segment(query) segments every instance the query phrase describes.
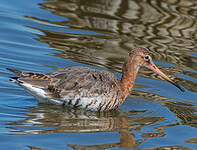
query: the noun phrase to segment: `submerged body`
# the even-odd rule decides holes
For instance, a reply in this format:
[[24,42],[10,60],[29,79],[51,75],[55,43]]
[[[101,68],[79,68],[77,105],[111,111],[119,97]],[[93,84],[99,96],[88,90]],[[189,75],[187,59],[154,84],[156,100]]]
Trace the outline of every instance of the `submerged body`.
[[43,74],[23,72],[13,69],[7,68],[11,71],[18,75],[18,77],[12,77],[12,81],[16,82],[37,99],[39,103],[51,103],[59,105],[65,105],[75,107],[84,108],[89,110],[100,111],[114,110],[124,102],[126,98],[130,93],[134,85],[136,77],[138,71],[141,66],[145,66],[162,76],[162,77],[176,86],[182,90],[182,88],[171,80],[156,67],[151,60],[150,53],[147,49],[143,48],[137,48],[132,51],[131,52],[123,65],[122,76],[121,80],[119,80],[111,73],[106,71],[102,71],[85,67],[77,66],[71,67],[64,69],[60,69],[48,74]]

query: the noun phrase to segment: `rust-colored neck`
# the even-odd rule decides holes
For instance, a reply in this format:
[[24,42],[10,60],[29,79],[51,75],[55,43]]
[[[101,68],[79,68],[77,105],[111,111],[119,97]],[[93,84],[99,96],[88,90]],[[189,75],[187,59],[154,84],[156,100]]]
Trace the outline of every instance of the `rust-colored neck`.
[[135,82],[137,73],[139,68],[138,62],[136,58],[131,56],[127,58],[123,66],[122,73],[121,83],[120,86],[121,84],[122,96],[122,101],[126,100],[125,99],[130,93],[131,92]]

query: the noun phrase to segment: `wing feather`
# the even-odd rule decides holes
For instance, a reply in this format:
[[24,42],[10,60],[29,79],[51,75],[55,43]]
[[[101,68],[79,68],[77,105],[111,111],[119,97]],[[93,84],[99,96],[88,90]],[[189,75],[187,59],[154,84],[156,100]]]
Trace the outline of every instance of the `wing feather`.
[[78,94],[86,94],[86,96],[91,97],[95,95],[106,95],[110,93],[110,89],[114,88],[115,89],[119,89],[119,81],[112,73],[104,71],[97,70],[85,67],[77,66],[76,67],[72,67],[58,70],[48,75],[52,78],[53,78],[52,82],[49,84],[51,85],[56,89],[57,89],[61,90],[60,95],[60,96],[70,92]]

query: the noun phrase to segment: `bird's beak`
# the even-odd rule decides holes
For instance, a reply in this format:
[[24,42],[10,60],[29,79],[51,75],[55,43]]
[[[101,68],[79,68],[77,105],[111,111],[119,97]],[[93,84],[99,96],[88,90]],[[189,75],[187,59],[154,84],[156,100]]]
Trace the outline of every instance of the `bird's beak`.
[[159,75],[164,79],[172,84],[178,88],[183,92],[184,92],[184,89],[176,83],[173,81],[161,71],[157,68],[155,64],[151,61],[149,65],[146,67],[153,71]]

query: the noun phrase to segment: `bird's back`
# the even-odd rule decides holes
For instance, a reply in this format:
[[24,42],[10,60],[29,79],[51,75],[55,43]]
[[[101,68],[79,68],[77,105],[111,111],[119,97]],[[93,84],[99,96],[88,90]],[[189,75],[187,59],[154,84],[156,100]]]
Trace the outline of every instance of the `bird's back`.
[[115,76],[111,73],[106,71],[102,71],[85,67],[77,66],[73,66],[75,67],[71,67],[64,69],[60,69],[48,74],[51,79],[53,79],[51,83],[55,88],[61,89],[67,91],[78,90],[80,89],[89,90],[88,94],[89,93],[102,95],[101,94],[108,92],[110,88],[115,87],[117,88],[119,86],[119,82]]

